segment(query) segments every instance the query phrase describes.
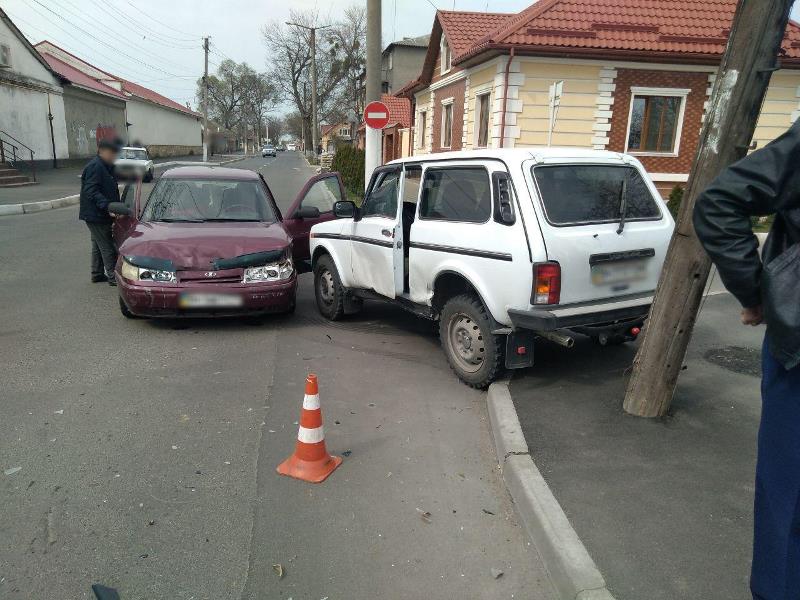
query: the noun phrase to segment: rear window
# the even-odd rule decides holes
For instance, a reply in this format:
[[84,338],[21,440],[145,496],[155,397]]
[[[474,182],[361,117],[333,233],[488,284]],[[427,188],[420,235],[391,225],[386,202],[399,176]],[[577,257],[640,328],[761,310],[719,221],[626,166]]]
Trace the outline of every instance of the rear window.
[[122,148],[119,154],[119,158],[124,159],[147,160],[147,154],[146,150],[140,149],[130,149]]
[[420,209],[420,219],[480,223],[487,221],[491,213],[491,186],[487,170],[482,167],[454,167],[450,168],[432,168],[425,171]]
[[659,220],[662,213],[640,174],[636,168],[604,165],[555,165],[533,167],[532,171],[548,221],[555,225],[565,225],[614,222],[621,220],[622,193],[625,189],[625,220]]

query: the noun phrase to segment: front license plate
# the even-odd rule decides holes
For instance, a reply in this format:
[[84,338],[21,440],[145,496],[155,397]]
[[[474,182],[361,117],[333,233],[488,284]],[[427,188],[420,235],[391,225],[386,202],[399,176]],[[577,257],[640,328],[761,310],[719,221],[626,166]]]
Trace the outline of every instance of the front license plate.
[[180,296],[179,304],[181,308],[231,308],[240,307],[244,304],[241,296],[230,294],[200,293],[185,293]]
[[630,260],[592,265],[591,270],[592,283],[596,285],[619,284],[644,279],[647,273],[647,263],[643,260]]

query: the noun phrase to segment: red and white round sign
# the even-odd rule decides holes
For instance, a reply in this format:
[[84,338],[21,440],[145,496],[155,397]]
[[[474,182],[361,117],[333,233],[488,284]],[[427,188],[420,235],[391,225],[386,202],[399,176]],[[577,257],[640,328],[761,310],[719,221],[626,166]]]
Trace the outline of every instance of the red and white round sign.
[[388,107],[383,102],[377,101],[373,101],[366,106],[364,112],[364,120],[367,126],[374,129],[382,129],[389,124],[389,119],[390,119]]

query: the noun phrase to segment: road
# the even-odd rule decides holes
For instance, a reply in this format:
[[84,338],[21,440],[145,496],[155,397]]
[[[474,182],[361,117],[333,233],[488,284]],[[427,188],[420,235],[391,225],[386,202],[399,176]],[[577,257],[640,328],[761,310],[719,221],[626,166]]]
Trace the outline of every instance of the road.
[[[91,598],[90,584],[101,583],[118,589],[123,600],[149,598],[209,600],[427,598],[553,598],[552,592],[535,550],[528,545],[498,474],[488,432],[484,395],[460,384],[448,370],[432,325],[389,306],[371,302],[358,317],[332,325],[316,313],[309,274],[302,276],[296,314],[257,325],[241,321],[159,321],[123,319],[113,288],[89,283],[87,235],[74,207],[0,219],[0,304],[3,308],[0,351],[2,370],[0,437],[0,510],[0,599]],[[275,468],[293,450],[306,372],[318,373],[329,450],[346,454],[345,462],[324,484],[311,485],[276,475]],[[261,170],[284,210],[312,171],[298,154],[284,153],[273,159],[249,159],[234,166]],[[419,510],[431,513],[430,522],[421,519]],[[491,568],[505,572],[495,580]],[[281,564],[284,578],[272,567]]]

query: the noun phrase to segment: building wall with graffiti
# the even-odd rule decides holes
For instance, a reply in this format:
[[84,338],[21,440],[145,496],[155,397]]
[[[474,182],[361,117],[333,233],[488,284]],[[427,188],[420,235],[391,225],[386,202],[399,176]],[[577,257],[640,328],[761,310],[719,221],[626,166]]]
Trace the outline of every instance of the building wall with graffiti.
[[68,148],[70,158],[81,158],[95,155],[97,148],[97,143],[103,139],[112,139],[116,137],[126,141],[125,101],[90,92],[71,86],[66,86],[64,90],[64,107],[66,120]]

